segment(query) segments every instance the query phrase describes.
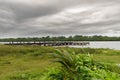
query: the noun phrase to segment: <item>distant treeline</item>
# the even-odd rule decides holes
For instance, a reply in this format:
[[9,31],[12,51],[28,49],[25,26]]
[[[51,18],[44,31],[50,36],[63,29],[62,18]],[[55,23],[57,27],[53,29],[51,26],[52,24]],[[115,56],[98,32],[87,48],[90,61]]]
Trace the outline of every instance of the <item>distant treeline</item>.
[[41,37],[27,38],[8,38],[0,39],[0,42],[4,42],[17,41],[120,41],[120,37],[115,37],[101,36],[96,35],[92,36],[86,36],[78,35],[74,35],[76,36],[71,36],[67,37],[63,36],[55,37],[45,36],[47,37]]

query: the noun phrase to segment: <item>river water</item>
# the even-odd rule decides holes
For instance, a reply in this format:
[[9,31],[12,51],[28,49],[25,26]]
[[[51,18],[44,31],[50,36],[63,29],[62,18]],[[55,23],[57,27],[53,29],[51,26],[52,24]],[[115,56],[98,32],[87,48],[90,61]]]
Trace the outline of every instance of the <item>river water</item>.
[[97,48],[107,48],[111,49],[120,50],[120,41],[92,41],[91,40],[90,45],[84,46],[69,46],[72,47],[84,47]]
[[[90,41],[90,45],[82,46],[68,46],[71,47],[75,47],[79,48],[80,47],[84,47],[97,48],[108,48],[118,50],[120,50],[120,41]],[[4,44],[9,42],[0,42],[0,44]]]

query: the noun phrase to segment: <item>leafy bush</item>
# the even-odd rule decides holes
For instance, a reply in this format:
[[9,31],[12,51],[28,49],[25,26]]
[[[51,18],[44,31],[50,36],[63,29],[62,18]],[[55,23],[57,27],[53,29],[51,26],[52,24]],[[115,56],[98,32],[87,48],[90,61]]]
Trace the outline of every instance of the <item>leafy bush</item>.
[[[112,72],[110,71],[108,66],[110,65],[103,63],[94,61],[88,53],[88,55],[78,54],[77,55],[72,51],[67,51],[63,50],[59,51],[61,50],[56,50],[56,54],[52,54],[53,59],[54,57],[55,62],[57,62],[61,64],[60,68],[57,68],[53,70],[54,69],[49,70],[47,74],[43,76],[47,76],[46,79],[47,80],[120,80],[120,75],[118,73]],[[58,77],[59,76],[61,77]]]
[[64,74],[60,69],[56,68],[48,68],[41,78],[41,80],[63,80]]

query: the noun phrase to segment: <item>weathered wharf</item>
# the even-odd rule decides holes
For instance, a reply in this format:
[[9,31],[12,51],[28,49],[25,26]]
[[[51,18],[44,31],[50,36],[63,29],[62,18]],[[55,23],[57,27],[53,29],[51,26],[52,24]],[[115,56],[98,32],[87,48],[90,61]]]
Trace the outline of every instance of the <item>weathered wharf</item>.
[[87,41],[40,41],[26,42],[20,42],[22,41],[18,42],[14,42],[12,41],[6,44],[7,45],[34,45],[47,46],[67,46],[74,45],[83,46],[91,44]]

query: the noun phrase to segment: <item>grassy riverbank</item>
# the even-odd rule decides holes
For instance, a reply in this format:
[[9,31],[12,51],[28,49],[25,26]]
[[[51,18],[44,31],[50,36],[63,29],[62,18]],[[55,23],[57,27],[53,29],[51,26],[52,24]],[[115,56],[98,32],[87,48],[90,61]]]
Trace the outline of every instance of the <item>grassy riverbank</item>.
[[[54,53],[55,53],[55,49],[57,49],[62,50],[62,49],[70,51],[69,50],[75,51],[74,52],[77,54],[91,54],[91,55],[95,61],[110,62],[108,63],[116,64],[120,64],[120,52],[119,50],[101,49],[82,48],[77,48],[59,47],[42,47],[34,45],[35,46],[14,46],[0,45],[0,80],[37,80],[48,67],[56,67],[59,65],[56,63],[51,62],[51,60],[48,56],[49,54]],[[119,68],[115,68],[113,71],[120,73],[120,69]]]

